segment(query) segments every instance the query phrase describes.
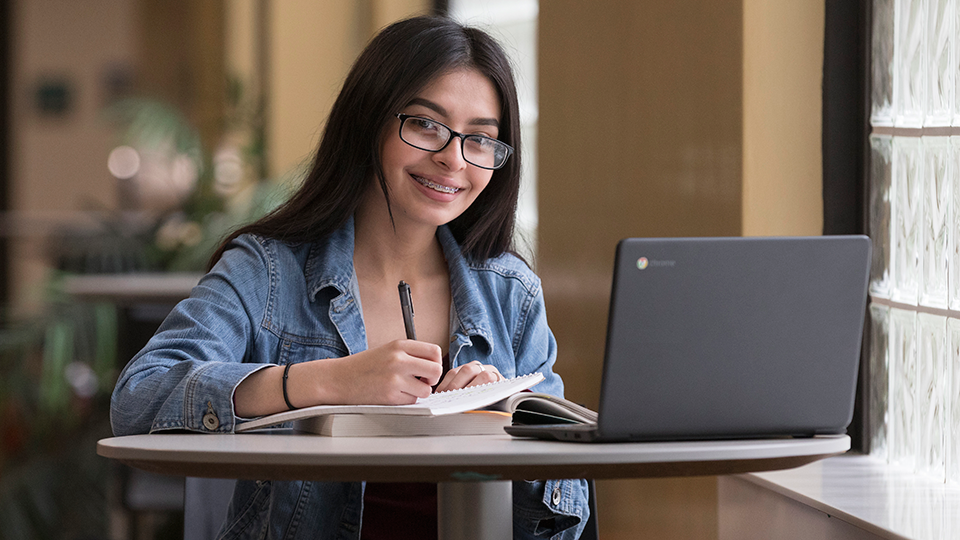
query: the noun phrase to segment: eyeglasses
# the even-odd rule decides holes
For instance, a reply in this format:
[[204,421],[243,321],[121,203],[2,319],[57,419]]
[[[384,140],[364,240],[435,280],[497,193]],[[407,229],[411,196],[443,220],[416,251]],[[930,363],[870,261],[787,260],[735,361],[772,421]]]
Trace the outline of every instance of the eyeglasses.
[[403,114],[395,114],[401,122],[399,132],[401,140],[413,147],[430,152],[438,152],[443,150],[455,136],[461,140],[461,149],[464,160],[469,163],[480,168],[493,170],[501,168],[513,152],[513,148],[507,144],[496,139],[481,135],[459,133],[441,123],[427,118]]

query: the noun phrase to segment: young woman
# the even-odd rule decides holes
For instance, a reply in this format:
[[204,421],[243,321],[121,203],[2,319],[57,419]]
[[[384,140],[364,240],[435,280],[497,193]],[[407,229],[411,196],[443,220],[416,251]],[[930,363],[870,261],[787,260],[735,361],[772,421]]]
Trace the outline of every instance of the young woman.
[[[563,383],[552,370],[557,346],[546,321],[540,281],[525,263],[510,253],[520,174],[518,98],[508,60],[492,37],[444,18],[420,17],[396,23],[382,31],[360,55],[331,111],[313,165],[302,187],[288,202],[263,219],[234,233],[215,255],[212,268],[190,295],[173,310],[151,341],[123,370],[112,398],[111,419],[116,436],[176,429],[203,432],[231,432],[242,419],[318,404],[406,404],[437,390],[449,390],[539,371],[547,377],[534,390],[562,395]],[[422,538],[436,535],[436,485],[400,484],[238,481],[221,538]],[[586,482],[578,480],[514,482],[514,535],[519,538],[577,538],[588,516]],[[416,309],[418,340],[406,340],[396,285],[402,280],[410,284]]]

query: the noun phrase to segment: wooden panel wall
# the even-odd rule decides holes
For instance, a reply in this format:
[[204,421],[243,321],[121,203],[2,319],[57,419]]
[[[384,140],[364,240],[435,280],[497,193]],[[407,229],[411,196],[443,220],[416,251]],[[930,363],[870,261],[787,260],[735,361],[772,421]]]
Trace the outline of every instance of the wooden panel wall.
[[[601,4],[562,0],[540,2],[539,53],[539,272],[543,278],[549,318],[560,347],[557,369],[565,379],[569,398],[591,405],[597,404],[615,242],[624,237],[819,234],[822,221],[820,161],[820,87],[823,46],[823,3],[781,3],[770,0],[679,0],[672,2],[613,0]],[[605,539],[647,538],[708,539],[717,538],[717,487],[715,478],[597,482],[601,533]]]
[[432,8],[431,0],[370,0],[354,1],[332,0],[270,0],[270,68],[268,95],[268,116],[267,137],[270,150],[268,172],[274,177],[284,174],[312,157],[328,113],[352,64],[367,42],[379,29],[396,20],[418,14],[428,13]]
[[140,0],[138,14],[139,59],[137,89],[139,94],[159,99],[176,107],[199,131],[204,148],[209,151],[219,144],[223,129],[225,93],[224,6],[223,0]]
[[[558,370],[566,381],[568,397],[595,406],[598,398],[614,247],[618,239],[631,236],[699,236],[740,235],[741,228],[742,13],[740,0],[680,0],[673,2],[617,1],[600,4],[571,1],[541,2],[540,11],[539,270],[543,278],[550,322],[559,342]],[[625,480],[597,482],[601,535],[605,540],[643,538],[711,539],[717,537],[716,484],[714,477],[674,480]]]
[[822,127],[821,116],[825,4],[821,2],[780,2],[773,0],[744,0],[743,158],[743,236],[795,235],[820,235],[823,225],[821,136]]

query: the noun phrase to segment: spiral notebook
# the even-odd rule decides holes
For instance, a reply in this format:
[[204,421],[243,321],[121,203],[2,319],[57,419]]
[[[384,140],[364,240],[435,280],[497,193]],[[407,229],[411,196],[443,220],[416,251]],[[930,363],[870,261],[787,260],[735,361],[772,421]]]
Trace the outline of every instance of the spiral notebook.
[[277,413],[239,424],[234,431],[240,433],[321,415],[342,414],[373,414],[434,416],[453,414],[486,407],[516,393],[530,388],[545,379],[541,373],[533,373],[492,383],[432,394],[426,398],[418,398],[416,403],[408,405],[321,405]]

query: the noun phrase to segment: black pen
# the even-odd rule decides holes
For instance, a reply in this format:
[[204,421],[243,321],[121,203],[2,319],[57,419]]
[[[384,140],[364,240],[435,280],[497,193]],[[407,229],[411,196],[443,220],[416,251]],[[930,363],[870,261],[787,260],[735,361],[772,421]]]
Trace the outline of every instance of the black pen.
[[407,339],[416,340],[416,333],[414,323],[414,311],[412,301],[411,291],[409,285],[403,281],[400,281],[398,286],[405,330]]

